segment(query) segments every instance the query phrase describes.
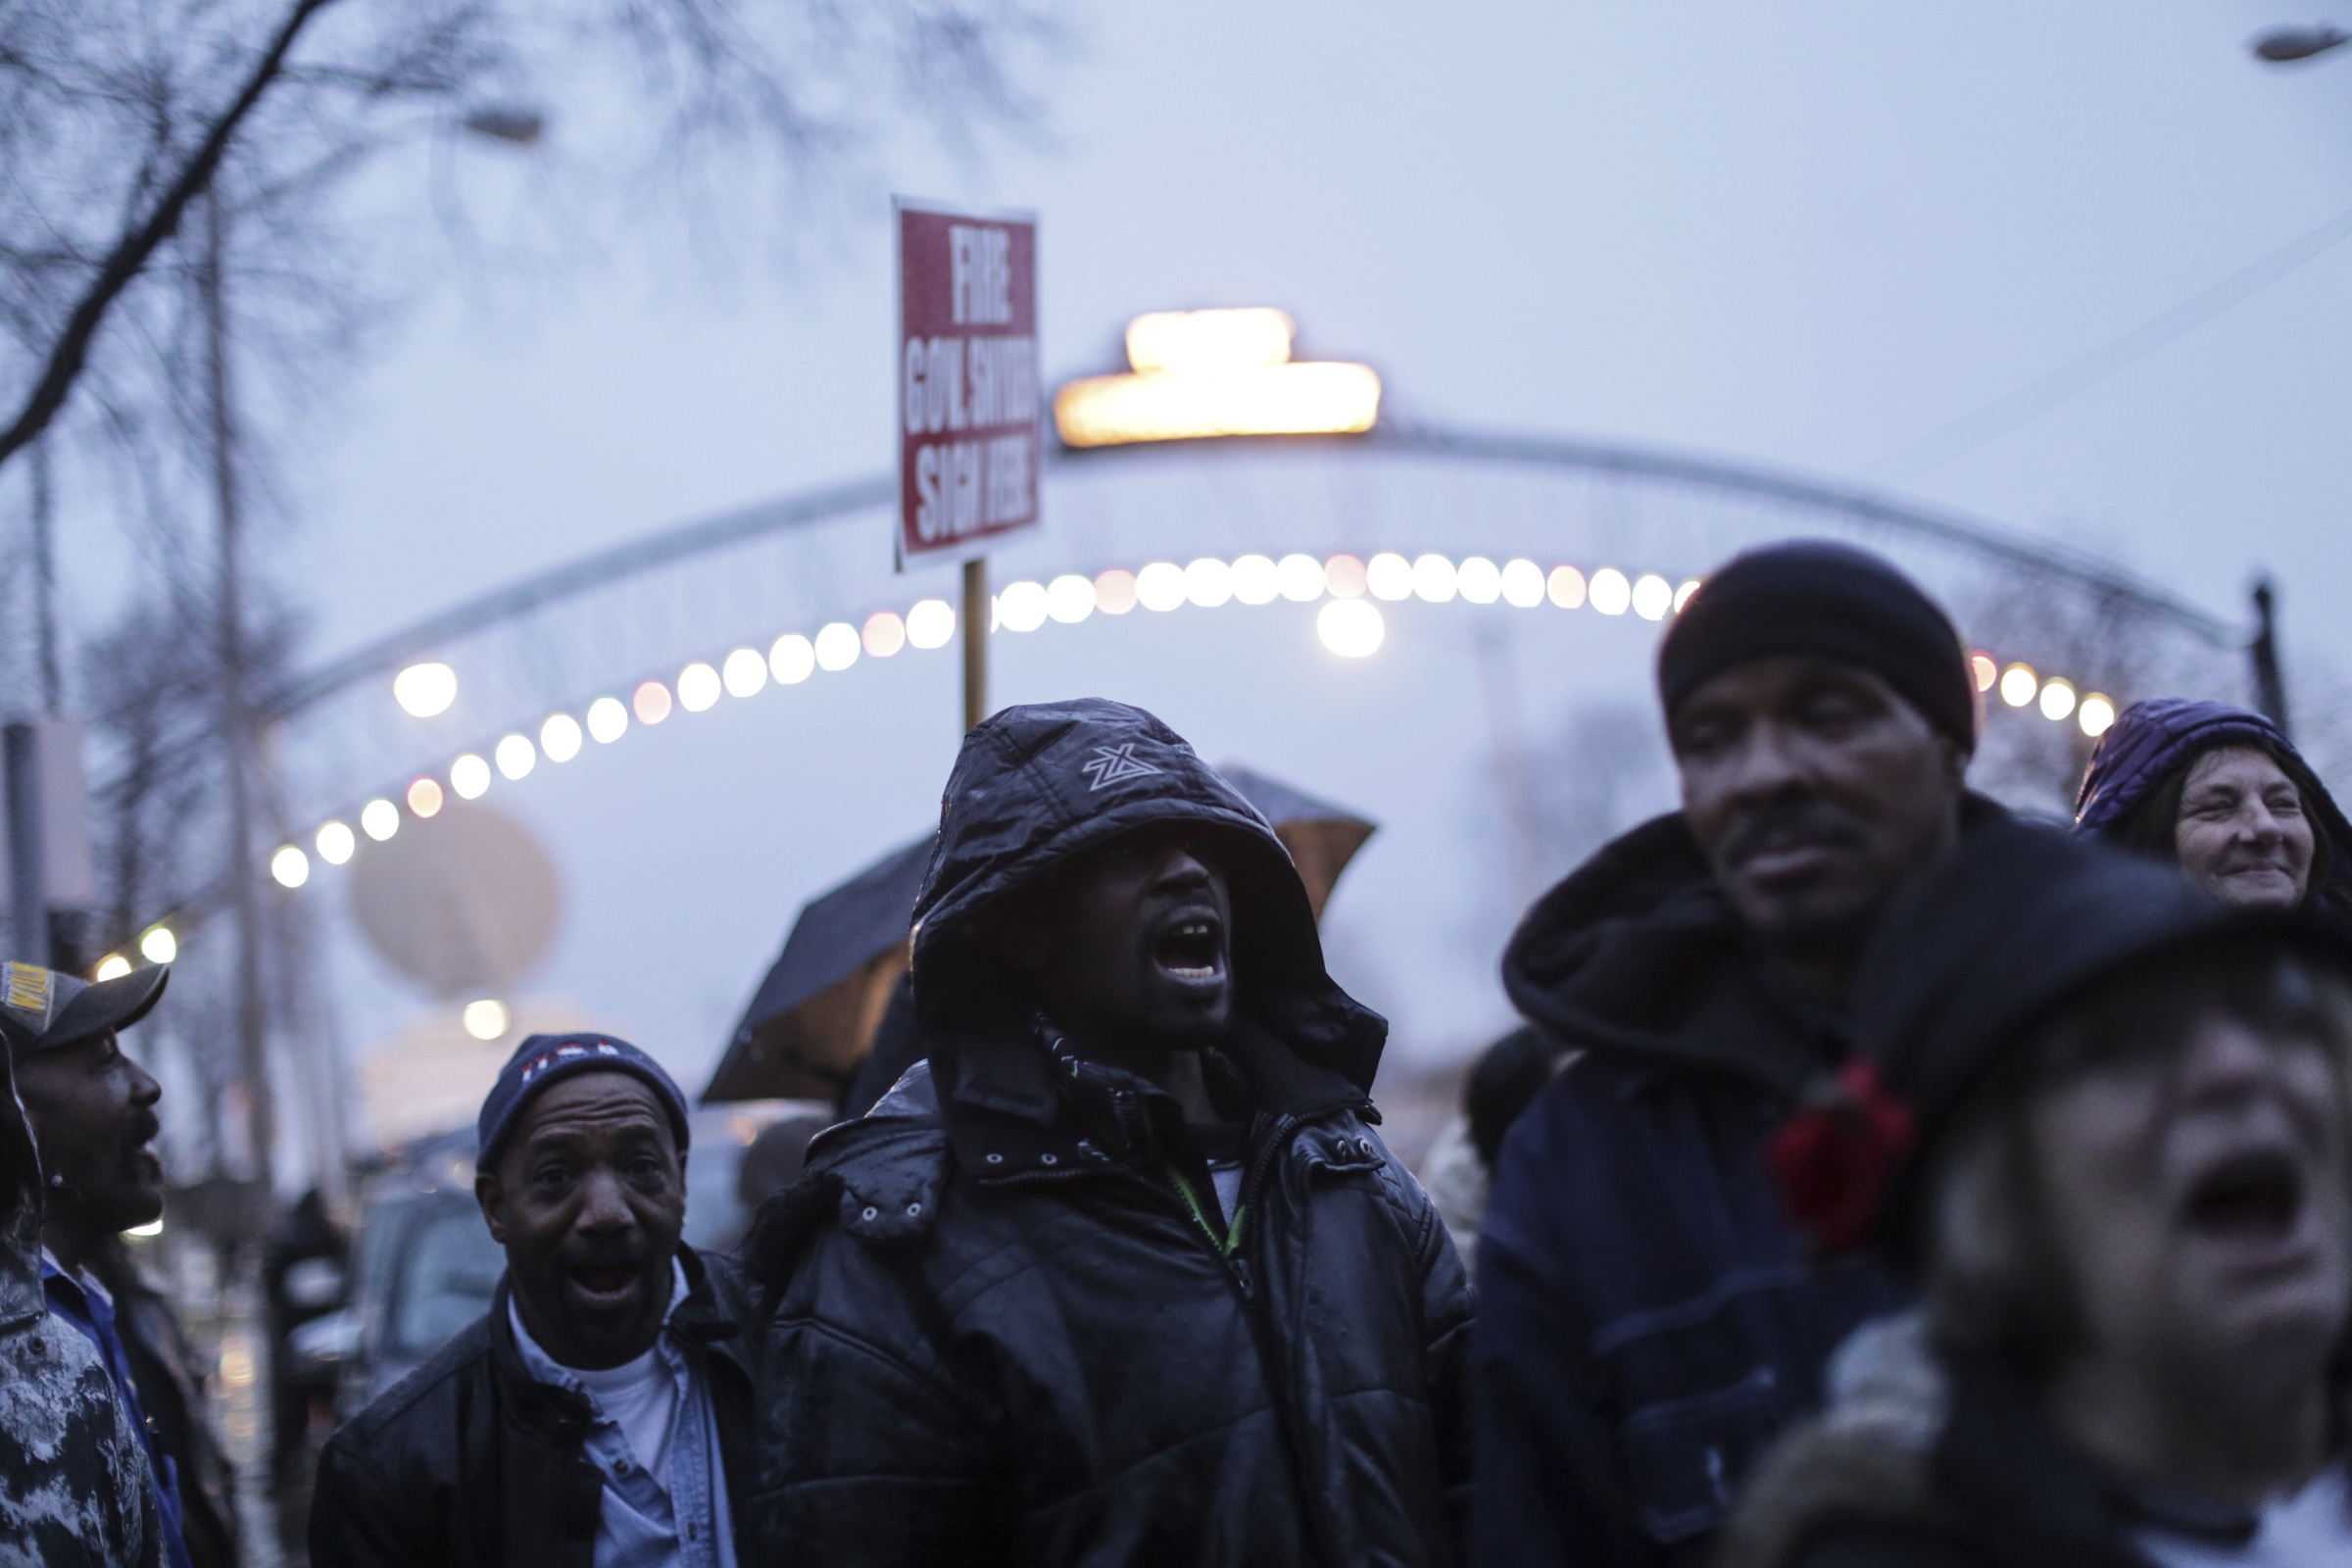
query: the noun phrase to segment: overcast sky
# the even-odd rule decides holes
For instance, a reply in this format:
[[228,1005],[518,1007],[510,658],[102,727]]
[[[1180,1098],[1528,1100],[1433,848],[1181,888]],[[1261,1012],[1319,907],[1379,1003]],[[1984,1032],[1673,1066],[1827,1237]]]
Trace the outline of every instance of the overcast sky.
[[[1072,54],[1043,80],[1051,126],[974,169],[908,142],[786,278],[753,270],[728,290],[624,254],[545,289],[436,301],[353,390],[312,470],[289,574],[313,609],[321,658],[484,588],[689,516],[886,468],[892,455],[889,190],[1036,210],[1042,219],[1044,359],[1053,375],[1109,368],[1121,323],[1140,309],[1263,302],[1293,312],[1305,349],[1376,364],[1396,413],[1471,427],[1615,436],[1870,480],[2106,553],[2231,617],[2254,571],[2278,575],[2290,639],[2352,671],[2352,619],[2336,608],[2352,558],[2352,244],[2343,245],[2025,427],[1925,473],[1893,461],[1925,436],[2145,322],[2352,207],[2352,54],[2287,72],[2258,67],[2245,44],[2265,24],[2316,18],[2259,0],[1709,5],[1260,3],[1076,6]],[[564,935],[530,992],[569,998],[692,1070],[707,1065],[802,898],[926,826],[953,751],[953,667],[939,659],[805,705],[662,736],[601,769],[498,797],[548,841],[569,892]],[[1400,1047],[1426,1059],[1463,1049],[1505,1021],[1491,950],[1517,898],[1463,872],[1482,799],[1466,659],[1403,637],[1350,686],[1275,636],[1188,633],[1176,616],[1147,637],[1094,624],[1009,657],[1002,700],[1101,688],[1159,705],[1214,758],[1245,757],[1387,820],[1335,907],[1339,968],[1397,1015]],[[1639,694],[1650,644],[1632,637],[1561,657],[1530,694],[1543,725],[1580,690]],[[335,959],[355,1044],[378,1037],[422,1004],[347,944]],[[1324,744],[1338,710],[1364,744]]]

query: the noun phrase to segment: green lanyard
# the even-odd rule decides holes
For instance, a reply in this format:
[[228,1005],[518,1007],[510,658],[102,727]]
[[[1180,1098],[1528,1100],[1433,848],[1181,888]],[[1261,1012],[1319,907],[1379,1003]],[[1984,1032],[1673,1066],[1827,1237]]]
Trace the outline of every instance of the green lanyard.
[[1222,1236],[1209,1218],[1195,1190],[1173,1161],[1163,1156],[1166,1173],[1185,1200],[1191,1212],[1222,1256],[1230,1257],[1240,1245],[1247,1205],[1237,1206],[1229,1228]]

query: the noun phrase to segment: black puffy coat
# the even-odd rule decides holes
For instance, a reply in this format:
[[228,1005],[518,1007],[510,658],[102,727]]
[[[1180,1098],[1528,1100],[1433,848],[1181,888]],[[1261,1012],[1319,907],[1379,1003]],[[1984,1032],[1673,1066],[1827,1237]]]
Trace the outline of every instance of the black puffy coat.
[[[509,1316],[510,1285],[503,1277],[488,1311],[334,1433],[319,1460],[307,1541],[313,1568],[592,1568],[603,1496],[603,1476],[583,1452],[592,1412],[577,1394],[535,1381],[520,1359]],[[690,1293],[671,1315],[667,1329],[708,1370],[729,1501],[740,1535],[750,1484],[751,1380],[742,1356],[733,1278],[724,1259],[707,1260],[681,1247]]]
[[[1386,1027],[1329,981],[1303,890],[1272,831],[1167,728],[1133,708],[1086,702],[1006,710],[968,740],[948,791],[940,846],[918,906],[914,991],[928,1056],[866,1117],[821,1135],[802,1183],[768,1207],[753,1244],[755,1272],[777,1294],[763,1342],[759,1486],[745,1560],[776,1564],[1438,1564],[1453,1561],[1469,1472],[1459,1366],[1472,1307],[1464,1272],[1427,1197],[1378,1141],[1367,1092]],[[1249,1152],[1233,1246],[1211,1235],[1216,1200],[1172,1099],[1127,1073],[1077,1058],[1051,1026],[1003,990],[957,933],[970,914],[1127,828],[1176,818],[1220,836],[1234,907],[1235,1028],[1203,1066],[1220,1112],[1249,1121]]]

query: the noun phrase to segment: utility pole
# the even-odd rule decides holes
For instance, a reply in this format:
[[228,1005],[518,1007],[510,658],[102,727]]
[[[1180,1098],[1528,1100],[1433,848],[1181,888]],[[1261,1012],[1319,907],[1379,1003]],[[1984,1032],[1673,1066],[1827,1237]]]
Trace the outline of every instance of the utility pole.
[[218,522],[217,638],[220,671],[228,806],[226,847],[236,942],[236,1008],[240,1074],[244,1083],[253,1178],[265,1196],[273,1190],[274,1110],[267,1058],[268,1014],[262,975],[262,912],[254,874],[252,830],[256,752],[241,604],[242,571],[241,504],[236,467],[236,433],[231,399],[227,309],[224,294],[224,223],[217,186],[205,194],[207,224],[200,279],[206,333],[208,391]]
[[31,453],[32,513],[36,612],[37,652],[45,713],[59,715],[63,709],[62,678],[57,647],[56,579],[54,549],[54,512],[48,440],[35,441]]
[[2257,709],[2276,723],[2282,734],[2291,735],[2287,699],[2278,652],[2276,632],[2276,597],[2272,582],[2266,577],[2258,579],[2251,592],[2257,617],[2257,634],[2249,649]]
[[963,723],[967,734],[989,715],[988,691],[988,638],[993,620],[987,558],[983,556],[966,561],[962,567]]

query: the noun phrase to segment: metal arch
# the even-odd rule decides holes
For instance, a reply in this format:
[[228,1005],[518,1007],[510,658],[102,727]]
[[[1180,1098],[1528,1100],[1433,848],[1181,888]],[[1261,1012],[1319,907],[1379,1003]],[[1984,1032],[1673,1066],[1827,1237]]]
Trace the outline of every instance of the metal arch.
[[[2036,541],[1962,514],[1924,507],[1867,489],[1718,459],[1620,444],[1453,430],[1442,427],[1383,425],[1363,437],[1307,438],[1315,443],[1632,475],[1768,499],[1795,507],[1831,512],[2012,565],[2062,578],[2173,623],[2219,647],[2242,648],[2248,632],[2087,553]],[[293,681],[264,704],[268,716],[282,720],[362,680],[390,671],[432,647],[646,569],[891,501],[896,480],[885,474],[841,484],[686,524],[611,549],[472,599],[373,642]],[[1168,445],[1051,451],[1050,466],[1094,465],[1131,455],[1166,454]],[[1263,445],[1268,438],[1234,437],[1183,443],[1193,448]]]

